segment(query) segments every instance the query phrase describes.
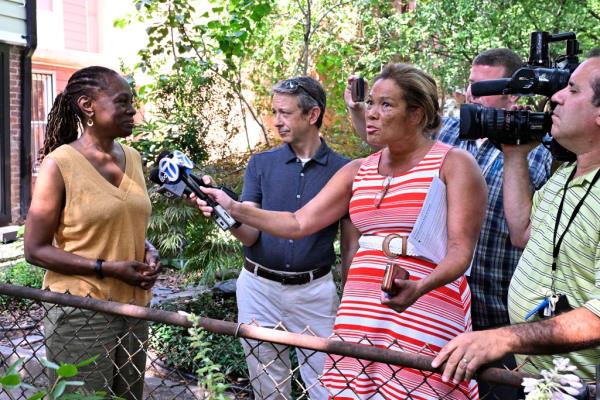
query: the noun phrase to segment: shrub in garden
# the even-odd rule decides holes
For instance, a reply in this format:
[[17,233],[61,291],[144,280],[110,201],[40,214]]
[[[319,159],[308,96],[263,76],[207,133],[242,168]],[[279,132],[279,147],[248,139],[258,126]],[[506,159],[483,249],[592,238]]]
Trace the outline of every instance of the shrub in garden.
[[[10,284],[40,289],[42,286],[45,269],[31,265],[24,261],[20,261],[14,265],[0,269],[0,283]],[[9,304],[15,307],[21,307],[30,305],[32,302],[30,299],[16,298],[0,295],[0,306],[8,306]]]
[[[192,340],[185,328],[156,323],[151,326],[150,346],[164,361],[167,365],[192,374],[204,367],[202,360],[207,358],[220,367],[221,372],[227,376],[230,380],[234,381],[238,378],[247,376],[246,365],[243,350],[238,340],[230,336],[204,331],[200,340],[206,343],[203,357],[197,360],[193,359],[196,351],[192,347]],[[184,311],[199,316],[228,321],[236,321],[237,311],[235,297],[227,297],[207,292],[187,302],[183,303],[171,302],[162,304],[160,308],[169,311]]]
[[39,267],[28,264],[26,261],[21,261],[12,266],[0,271],[0,283],[4,283],[35,288],[41,288],[45,271],[44,269]]

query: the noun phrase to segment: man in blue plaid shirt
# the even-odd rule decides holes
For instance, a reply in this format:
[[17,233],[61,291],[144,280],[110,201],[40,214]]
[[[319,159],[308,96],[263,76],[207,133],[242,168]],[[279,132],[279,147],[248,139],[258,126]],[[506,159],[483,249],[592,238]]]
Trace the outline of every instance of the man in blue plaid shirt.
[[[508,228],[504,215],[502,187],[504,158],[502,152],[489,139],[467,140],[459,140],[459,119],[451,117],[445,117],[438,138],[442,142],[464,149],[472,154],[480,167],[488,187],[488,199],[485,218],[475,251],[468,281],[472,292],[472,317],[474,330],[482,330],[510,324],[507,306],[507,297],[510,280],[523,250],[513,246],[510,239]],[[479,81],[509,77],[524,64],[520,57],[510,49],[500,48],[482,52],[474,59],[470,73],[466,97],[468,103],[500,109],[509,109],[516,104],[518,97],[510,95],[502,95],[474,97],[471,92],[471,84]],[[529,153],[528,158],[532,197],[534,190],[539,190],[550,176],[552,159],[548,150],[539,145]],[[366,138],[364,110],[363,103],[352,103],[349,87],[344,95],[353,121],[354,128],[361,137]],[[516,398],[518,391],[500,387],[491,388],[484,382],[479,382],[479,390],[481,397],[492,391],[496,397],[504,399]],[[514,357],[510,355],[496,364],[512,369],[516,367]]]

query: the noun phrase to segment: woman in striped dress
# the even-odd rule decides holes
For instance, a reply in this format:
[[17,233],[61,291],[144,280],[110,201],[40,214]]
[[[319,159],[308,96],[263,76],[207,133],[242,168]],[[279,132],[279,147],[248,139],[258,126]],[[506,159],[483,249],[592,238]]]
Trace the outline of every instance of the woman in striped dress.
[[[399,256],[393,260],[410,274],[409,282],[399,281],[401,291],[408,292],[402,300],[390,300],[380,291],[385,267],[390,261],[381,248],[364,246],[362,238],[361,245],[352,262],[334,327],[334,336],[345,341],[433,356],[450,340],[462,332],[471,330],[470,305],[470,291],[464,274],[440,287],[426,283],[439,266],[422,258]],[[424,157],[413,167],[402,173],[384,176],[378,172],[385,150],[377,152],[364,160],[355,177],[349,210],[352,221],[362,234],[361,238],[374,237],[384,238],[392,234],[409,234],[419,214],[432,180],[440,175],[440,170],[452,147],[436,141]],[[424,376],[420,371],[331,355],[326,364],[322,381],[328,388],[333,398],[436,399],[471,399],[477,396],[475,381],[458,385],[444,383],[438,374],[431,376],[424,385]]]
[[[366,114],[368,143],[386,148],[363,160],[356,160],[343,167],[311,202],[295,213],[266,211],[236,202],[217,189],[202,189],[212,196],[239,221],[269,233],[288,238],[299,238],[317,231],[343,217],[348,211],[363,240],[377,245],[359,249],[352,263],[334,328],[334,335],[344,341],[368,344],[397,351],[432,355],[457,334],[471,329],[470,314],[470,293],[464,275],[470,262],[485,210],[486,194],[485,183],[473,158],[463,150],[451,148],[432,139],[441,122],[435,80],[421,70],[407,64],[389,64],[376,78],[367,102]],[[478,397],[476,384],[472,382],[459,383],[442,382],[441,375],[361,360],[332,356],[321,379],[333,399],[439,399],[474,399]],[[388,262],[381,239],[391,234],[410,233],[434,177],[438,177],[446,184],[448,242],[447,255],[437,264],[414,257],[399,257],[394,260],[410,273],[410,279],[394,281],[399,291],[393,298],[386,297],[380,290],[385,266]],[[207,215],[213,210],[198,199],[199,208]]]

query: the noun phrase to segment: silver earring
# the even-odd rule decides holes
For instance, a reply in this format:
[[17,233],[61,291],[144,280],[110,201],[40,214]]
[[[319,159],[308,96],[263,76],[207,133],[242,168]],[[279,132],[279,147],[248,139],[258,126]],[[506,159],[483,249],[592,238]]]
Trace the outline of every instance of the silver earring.
[[89,118],[86,123],[88,127],[92,127],[94,124],[93,120],[90,118]]

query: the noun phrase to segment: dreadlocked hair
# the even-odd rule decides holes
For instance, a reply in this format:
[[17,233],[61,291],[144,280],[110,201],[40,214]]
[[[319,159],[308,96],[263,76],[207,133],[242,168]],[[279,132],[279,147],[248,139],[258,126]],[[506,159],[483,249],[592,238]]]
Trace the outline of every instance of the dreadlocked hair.
[[40,151],[40,162],[48,154],[61,145],[70,143],[77,139],[80,131],[82,128],[85,117],[78,104],[78,99],[82,96],[88,96],[93,99],[99,91],[107,89],[110,83],[109,78],[113,76],[119,76],[118,73],[111,69],[99,66],[90,66],[77,71],[71,76],[63,92],[57,96],[49,113],[44,143]]

